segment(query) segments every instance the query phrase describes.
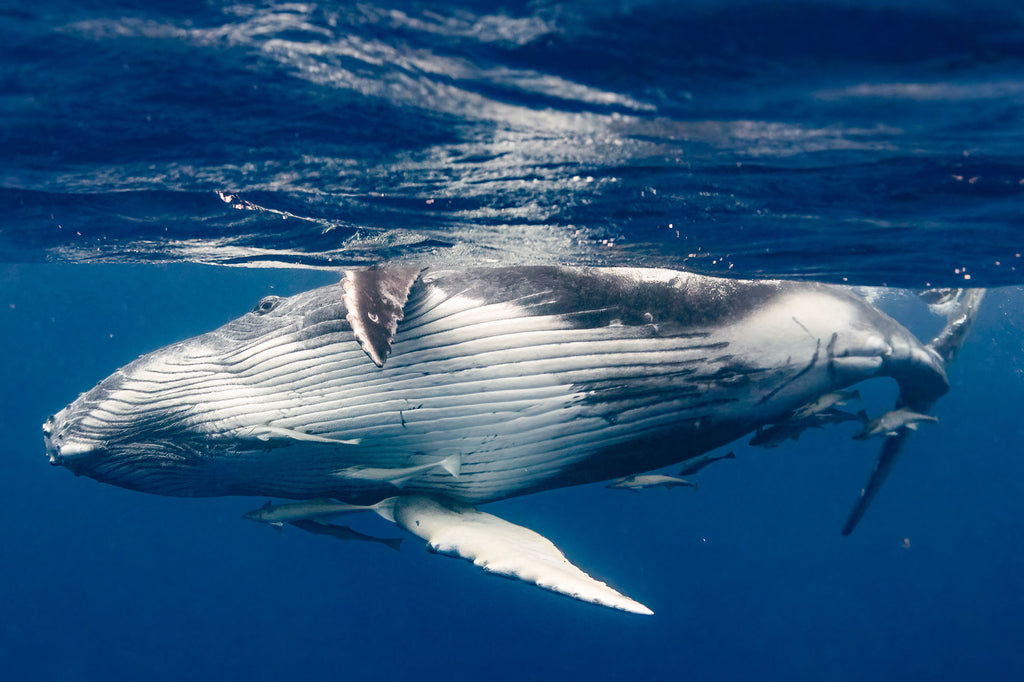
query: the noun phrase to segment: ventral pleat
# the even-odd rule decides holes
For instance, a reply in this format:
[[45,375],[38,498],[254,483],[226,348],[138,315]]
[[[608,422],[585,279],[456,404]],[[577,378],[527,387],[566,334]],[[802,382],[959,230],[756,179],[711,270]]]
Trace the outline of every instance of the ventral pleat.
[[416,268],[390,268],[346,271],[343,282],[344,300],[348,312],[346,318],[351,325],[357,340],[364,351],[378,367],[382,368],[391,350],[398,322],[403,318],[403,310],[411,288],[422,270]]

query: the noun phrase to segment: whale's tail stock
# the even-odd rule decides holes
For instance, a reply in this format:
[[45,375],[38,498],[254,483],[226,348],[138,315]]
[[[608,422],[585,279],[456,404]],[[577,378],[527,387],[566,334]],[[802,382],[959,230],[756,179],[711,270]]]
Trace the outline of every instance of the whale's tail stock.
[[[985,289],[958,289],[946,295],[953,301],[944,327],[925,347],[937,357],[944,371],[955,360],[973,324],[985,293]],[[885,437],[869,478],[847,519],[841,532],[845,536],[852,532],[877,494],[896,462],[912,431],[902,427],[897,434]],[[906,408],[923,413],[927,413],[945,391],[945,387],[937,391],[933,381],[921,381],[917,371],[895,376],[901,388],[895,408]]]

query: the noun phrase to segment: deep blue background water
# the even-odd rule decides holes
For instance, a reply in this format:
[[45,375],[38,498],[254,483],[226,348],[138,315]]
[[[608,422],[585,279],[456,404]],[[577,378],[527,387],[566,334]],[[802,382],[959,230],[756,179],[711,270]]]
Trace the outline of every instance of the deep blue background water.
[[[524,3],[146,3],[146,7],[98,1],[14,3],[0,8],[0,488],[0,668],[6,678],[35,680],[389,678],[468,679],[1015,679],[1023,675],[1024,552],[1020,405],[1024,404],[1022,221],[1024,206],[1024,12],[1017,3],[868,2]],[[633,495],[590,485],[491,504],[487,510],[548,535],[579,565],[656,610],[651,618],[629,617],[485,575],[466,563],[430,555],[411,537],[400,551],[289,532],[279,535],[239,517],[262,499],[164,499],[104,486],[46,466],[39,426],[44,418],[138,354],[208,330],[248,310],[261,295],[293,293],[336,279],[332,267],[389,261],[447,265],[539,262],[666,265],[735,276],[780,276],[877,285],[1011,285],[991,291],[935,412],[941,423],[918,434],[875,504],[851,538],[837,532],[871,466],[876,446],[852,441],[850,425],[808,434],[774,451],[735,446],[738,457],[701,473],[701,489]],[[935,325],[905,296],[885,304],[923,332]],[[864,387],[873,413],[892,401],[890,385]],[[196,263],[311,266],[290,270],[210,267]],[[364,520],[362,530],[396,534],[386,523]]]

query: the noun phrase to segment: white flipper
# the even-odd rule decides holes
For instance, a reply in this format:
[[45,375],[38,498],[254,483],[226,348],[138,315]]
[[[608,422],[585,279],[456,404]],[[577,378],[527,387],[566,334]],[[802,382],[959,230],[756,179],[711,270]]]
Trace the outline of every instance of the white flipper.
[[430,550],[467,559],[489,572],[535,584],[545,589],[584,601],[637,614],[652,615],[651,610],[591,577],[569,562],[552,542],[535,532],[452,500],[420,495],[393,497],[378,506],[379,514],[417,536],[427,540]]

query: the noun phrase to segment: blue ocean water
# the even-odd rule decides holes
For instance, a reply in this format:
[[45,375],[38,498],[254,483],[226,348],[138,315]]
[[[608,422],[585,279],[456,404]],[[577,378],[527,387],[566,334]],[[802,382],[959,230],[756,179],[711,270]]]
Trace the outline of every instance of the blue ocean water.
[[[1024,209],[1024,12],[1017,2],[760,2],[264,3],[54,1],[0,7],[0,391],[0,526],[0,670],[12,680],[260,680],[304,677],[468,679],[1017,679],[1024,671],[1024,606],[1019,405],[1024,404],[1022,220]],[[486,509],[541,532],[588,571],[655,609],[652,618],[626,616],[486,575],[466,563],[429,554],[410,536],[400,550],[267,529],[239,518],[263,500],[160,498],[101,485],[46,466],[39,424],[100,379],[143,352],[204,332],[245,312],[265,293],[290,294],[337,280],[337,267],[389,262],[450,266],[529,263],[666,266],[737,277],[776,276],[889,287],[992,286],[935,413],[941,423],[918,434],[858,530],[844,539],[838,531],[871,466],[876,449],[851,440],[849,425],[811,433],[772,451],[736,444],[737,458],[702,472],[700,489],[633,495],[590,485],[508,500]],[[915,329],[935,326],[909,296],[892,294],[883,303]],[[885,384],[865,387],[865,399],[883,406],[893,395]],[[368,519],[360,529],[393,536],[397,530]]]

